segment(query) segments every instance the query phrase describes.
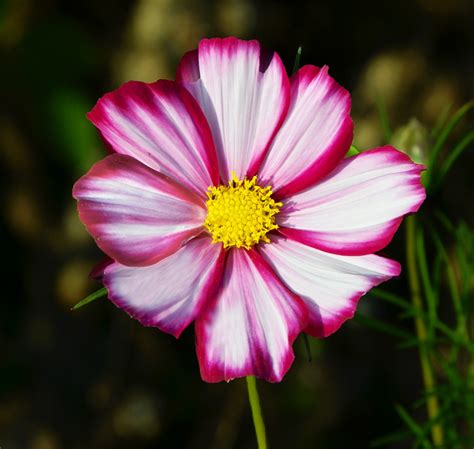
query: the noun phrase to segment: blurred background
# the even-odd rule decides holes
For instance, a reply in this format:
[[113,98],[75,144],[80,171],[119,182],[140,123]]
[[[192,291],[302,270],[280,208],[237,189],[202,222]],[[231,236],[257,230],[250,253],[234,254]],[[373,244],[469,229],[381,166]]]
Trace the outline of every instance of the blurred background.
[[[196,47],[200,38],[230,35],[260,40],[266,47],[277,51],[291,72],[297,48],[302,45],[302,64],[329,65],[331,74],[352,93],[357,147],[364,149],[385,143],[375,101],[382,97],[393,129],[402,126],[415,116],[426,128],[432,128],[440,115],[474,97],[474,4],[473,0],[325,1],[179,0],[83,0],[0,0],[0,131],[2,298],[0,305],[0,445],[1,449],[240,448],[256,448],[244,380],[210,386],[200,380],[192,329],[188,329],[179,341],[154,329],[143,328],[103,298],[73,313],[70,307],[101,286],[88,278],[89,270],[102,257],[78,219],[71,191],[73,182],[106,153],[94,129],[84,116],[100,96],[130,79],[149,81],[161,78],[173,79],[176,66],[183,53]],[[325,341],[310,340],[313,359],[309,363],[302,339],[295,342],[296,362],[281,384],[259,384],[271,448],[367,449],[374,440],[403,426],[393,404],[410,404],[419,396],[422,385],[417,350],[399,348],[397,340],[352,321]],[[469,153],[457,164],[436,200],[454,220],[464,220],[473,228],[474,152]],[[394,308],[370,296],[361,301],[361,308],[389,321],[397,319]],[[391,257],[404,261],[402,232],[384,252]],[[406,276],[390,282],[387,289],[406,294]],[[398,442],[385,447],[406,448],[408,443]],[[411,321],[403,323],[411,331]]]

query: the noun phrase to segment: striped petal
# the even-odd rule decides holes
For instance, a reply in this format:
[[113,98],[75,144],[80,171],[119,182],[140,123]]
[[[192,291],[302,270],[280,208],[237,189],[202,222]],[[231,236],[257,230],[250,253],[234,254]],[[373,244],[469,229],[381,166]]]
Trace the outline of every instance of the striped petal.
[[101,98],[88,116],[91,121],[98,129],[109,146],[118,153],[132,156],[146,165],[174,179],[203,197],[208,187],[219,182],[216,156],[212,137],[204,115],[192,96],[179,83],[162,80],[150,84],[132,81],[124,84],[118,89]]
[[200,41],[198,50],[188,53],[182,60],[178,69],[177,78],[193,95],[203,110],[210,125],[216,146],[221,174],[224,184],[230,179],[232,170],[241,179],[246,175],[250,176],[256,173],[271,140],[286,114],[289,102],[289,81],[284,67],[277,53],[264,53],[257,41],[243,41],[232,37],[223,39],[205,39]]
[[260,182],[264,185],[272,185],[273,189],[281,197],[295,193],[313,184],[331,171],[344,156],[349,149],[353,134],[353,127],[350,115],[350,94],[329,76],[327,67],[319,68],[312,66],[304,66],[291,78],[291,102],[287,117],[274,139],[259,172]]
[[290,366],[294,358],[291,345],[298,334],[306,324],[306,308],[300,299],[285,287],[258,253],[252,250],[229,250],[221,287],[214,300],[196,320],[197,349],[202,378],[209,382],[228,381],[234,378],[250,375],[255,375],[271,382],[280,381]]
[[360,297],[373,287],[400,273],[400,266],[398,262],[375,255],[353,256],[344,256],[327,253],[297,242],[281,237],[273,237],[271,244],[261,245],[260,250],[263,256],[286,285],[304,301],[309,311],[309,323],[305,331],[316,337],[325,337],[336,331],[347,320],[353,317]]
[[177,337],[195,318],[218,285],[223,267],[224,253],[220,244],[212,244],[210,237],[204,236],[195,238],[169,257],[147,267],[128,267],[117,263],[107,266],[104,272],[103,281],[109,292],[109,298],[119,307],[146,326],[154,326]]
[[152,264],[173,253],[185,242],[202,231],[202,226],[206,213],[204,202],[194,194],[167,177],[157,172],[129,156],[115,154],[107,157],[94,165],[88,173],[78,180],[73,189],[73,195],[78,201],[78,209],[81,220],[95,239],[98,246],[110,257],[122,264],[129,266],[144,266]]
[[420,174],[424,167],[414,163],[404,154],[391,147],[381,147],[344,160],[338,165],[336,169],[318,184],[302,192],[285,199],[283,208],[277,218],[281,233],[296,240],[322,250],[342,255],[360,255],[369,254],[383,249],[391,240],[405,214],[416,212],[425,198],[425,191],[420,181]]

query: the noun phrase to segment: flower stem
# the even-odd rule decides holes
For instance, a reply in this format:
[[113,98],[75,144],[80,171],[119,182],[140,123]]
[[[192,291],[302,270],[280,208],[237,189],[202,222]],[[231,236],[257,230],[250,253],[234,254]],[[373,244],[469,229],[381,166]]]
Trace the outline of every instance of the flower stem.
[[257,389],[256,380],[255,376],[246,376],[249,399],[257,440],[258,445],[258,449],[267,449],[266,436],[265,427],[261,410],[259,397]]
[[[414,317],[415,325],[417,336],[420,342],[419,349],[419,354],[423,380],[425,390],[429,395],[426,403],[428,416],[431,421],[437,420],[439,413],[439,402],[437,397],[434,393],[435,383],[435,379],[426,344],[428,339],[428,331],[421,314]],[[416,236],[417,232],[416,219],[413,215],[406,218],[406,241],[407,263],[410,291],[413,305],[416,310],[423,311],[422,294],[417,266],[416,247]],[[431,433],[434,445],[441,448],[444,443],[444,436],[443,429],[439,423],[435,423],[431,428]]]

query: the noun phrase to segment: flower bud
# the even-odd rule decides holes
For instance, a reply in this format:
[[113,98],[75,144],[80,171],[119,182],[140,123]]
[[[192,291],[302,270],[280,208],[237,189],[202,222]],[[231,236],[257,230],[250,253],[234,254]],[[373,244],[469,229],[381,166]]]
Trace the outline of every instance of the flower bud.
[[417,119],[413,118],[405,125],[399,128],[394,132],[391,142],[392,145],[399,150],[407,154],[415,162],[426,165],[428,157],[429,139],[429,135],[427,130]]

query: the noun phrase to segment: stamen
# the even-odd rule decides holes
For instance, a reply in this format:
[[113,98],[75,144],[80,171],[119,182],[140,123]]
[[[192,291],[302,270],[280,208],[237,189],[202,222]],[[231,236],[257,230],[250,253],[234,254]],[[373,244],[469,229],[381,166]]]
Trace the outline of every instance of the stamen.
[[267,243],[271,242],[266,234],[270,231],[279,228],[275,223],[275,216],[279,211],[283,204],[275,201],[271,198],[272,192],[271,185],[263,188],[257,184],[257,177],[255,176],[250,179],[239,180],[233,171],[232,177],[227,186],[223,185],[217,187],[211,186],[208,190],[207,195],[209,199],[206,203],[208,208],[208,213],[204,225],[212,235],[213,243],[222,242],[225,249],[232,246],[249,249],[254,245],[262,241]]

